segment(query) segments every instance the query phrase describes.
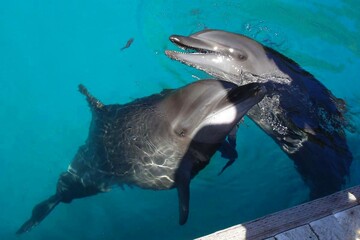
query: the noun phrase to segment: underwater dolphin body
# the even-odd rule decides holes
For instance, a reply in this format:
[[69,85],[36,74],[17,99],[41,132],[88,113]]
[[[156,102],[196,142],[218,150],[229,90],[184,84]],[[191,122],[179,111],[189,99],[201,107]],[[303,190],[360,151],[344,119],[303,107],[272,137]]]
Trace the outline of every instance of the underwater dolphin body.
[[79,85],[80,92],[85,95],[92,111],[92,120],[87,141],[80,147],[67,171],[61,174],[57,184],[56,193],[34,207],[31,218],[23,224],[17,232],[19,234],[26,232],[38,224],[60,203],[70,203],[73,199],[91,196],[108,190],[113,186],[126,184],[146,189],[160,190],[176,188],[178,192],[179,204],[179,224],[185,224],[188,216],[190,191],[189,187],[191,179],[209,163],[210,159],[229,133],[248,110],[265,96],[266,90],[261,84],[255,83],[239,86],[225,81],[209,80],[202,80],[176,90],[166,90],[160,93],[139,99],[127,104],[119,104],[105,105],[90,94],[83,85]]
[[311,74],[300,67],[297,63],[274,50],[263,45],[258,42],[243,35],[217,30],[208,29],[188,36],[172,35],[169,40],[184,50],[191,50],[186,52],[166,51],[166,55],[172,59],[201,70],[219,79],[232,82],[239,85],[255,82],[265,83],[268,93],[261,102],[252,108],[247,115],[270,136],[295,163],[297,169],[310,188],[310,197],[314,198],[322,196],[338,191],[345,182],[345,178],[349,172],[349,168],[353,158],[346,141],[345,130],[348,123],[344,117],[345,103],[342,99],[337,98],[321,83]]

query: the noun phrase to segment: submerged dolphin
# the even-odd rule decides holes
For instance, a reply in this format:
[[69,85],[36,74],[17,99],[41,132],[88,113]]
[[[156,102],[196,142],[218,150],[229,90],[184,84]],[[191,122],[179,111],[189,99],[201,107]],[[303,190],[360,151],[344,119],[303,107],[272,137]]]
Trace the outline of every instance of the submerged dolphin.
[[92,111],[92,120],[88,138],[85,144],[80,147],[67,171],[61,174],[57,184],[56,193],[49,198],[34,207],[31,218],[23,224],[17,232],[19,234],[26,232],[41,222],[53,209],[59,202],[70,203],[73,199],[86,197],[109,190],[112,186],[125,184],[148,189],[159,190],[177,188],[179,201],[180,224],[184,224],[187,220],[189,208],[190,180],[209,163],[210,159],[229,133],[249,109],[264,97],[266,90],[261,84],[253,83],[239,87],[229,82],[213,80],[202,80],[176,90],[166,90],[161,93],[139,99],[124,105],[117,104],[105,105],[91,95],[84,86],[79,85],[80,92],[85,95]]
[[294,161],[301,175],[310,188],[310,197],[314,198],[322,196],[338,191],[345,182],[345,177],[349,172],[349,168],[353,158],[346,141],[345,130],[348,124],[344,117],[345,107],[345,102],[341,99],[336,98],[332,93],[311,74],[303,69],[296,63],[278,52],[255,41],[243,35],[217,30],[205,30],[188,36],[171,35],[170,40],[182,49],[191,51],[186,53],[166,50],[166,55],[170,58],[204,71],[217,78],[241,85],[253,82],[264,83],[269,93],[261,102],[250,110],[247,115],[281,146],[282,150]]

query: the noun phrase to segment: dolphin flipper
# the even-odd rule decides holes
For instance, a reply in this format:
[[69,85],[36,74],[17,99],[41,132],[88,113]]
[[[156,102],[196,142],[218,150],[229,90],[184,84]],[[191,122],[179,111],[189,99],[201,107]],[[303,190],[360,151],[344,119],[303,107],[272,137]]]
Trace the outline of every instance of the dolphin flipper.
[[190,178],[188,182],[189,183],[184,183],[179,185],[177,188],[178,192],[179,204],[179,223],[180,225],[184,225],[187,222],[189,210],[189,204],[190,192],[189,188]]
[[191,174],[191,170],[193,165],[191,159],[184,157],[178,169],[177,170],[175,178],[178,193],[179,207],[179,224],[183,226],[186,222],[188,218],[189,210],[190,188]]
[[17,234],[21,234],[29,231],[34,227],[40,223],[59,203],[61,200],[61,196],[57,194],[55,194],[46,200],[36,205],[33,209],[31,218],[22,225],[16,233]]
[[227,162],[225,165],[222,169],[218,174],[219,175],[220,175],[230,166],[234,163],[238,156],[238,154],[236,150],[233,146],[231,146],[229,142],[225,140],[222,144],[218,150],[221,154],[221,158],[222,157],[229,160]]
[[236,135],[239,125],[238,127],[238,123],[232,130],[219,148],[218,150],[223,158],[228,159],[228,161],[226,164],[218,174],[219,175],[221,175],[227,168],[233,164],[238,157],[238,154],[236,148]]
[[236,147],[236,136],[239,126],[240,123],[236,124],[229,134],[228,133],[227,140],[231,146],[235,149]]
[[225,165],[222,169],[218,174],[218,177],[220,175],[229,167],[234,163],[236,159],[234,157],[233,159],[229,159]]

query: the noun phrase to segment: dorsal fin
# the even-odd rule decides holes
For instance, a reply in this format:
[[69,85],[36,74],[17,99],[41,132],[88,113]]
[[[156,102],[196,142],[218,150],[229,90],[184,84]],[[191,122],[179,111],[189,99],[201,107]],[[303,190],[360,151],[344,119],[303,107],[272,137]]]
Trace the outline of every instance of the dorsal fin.
[[80,84],[79,83],[78,89],[79,87],[79,92],[86,96],[87,101],[92,109],[97,110],[102,110],[104,106],[104,104],[96,98],[90,94],[86,87],[84,85]]

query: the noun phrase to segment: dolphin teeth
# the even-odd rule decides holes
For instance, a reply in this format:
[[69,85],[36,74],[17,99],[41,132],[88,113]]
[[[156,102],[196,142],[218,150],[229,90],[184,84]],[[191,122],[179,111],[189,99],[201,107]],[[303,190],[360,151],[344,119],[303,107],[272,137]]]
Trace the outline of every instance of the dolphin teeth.
[[[178,52],[176,53],[183,54],[209,54],[214,53],[214,54],[218,53],[214,51],[208,49],[198,48],[188,45],[186,45],[178,41],[173,42],[176,46],[185,51],[186,52]],[[175,50],[174,52],[176,52]]]

